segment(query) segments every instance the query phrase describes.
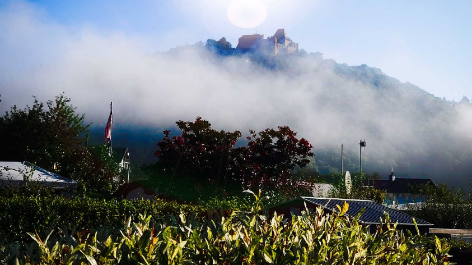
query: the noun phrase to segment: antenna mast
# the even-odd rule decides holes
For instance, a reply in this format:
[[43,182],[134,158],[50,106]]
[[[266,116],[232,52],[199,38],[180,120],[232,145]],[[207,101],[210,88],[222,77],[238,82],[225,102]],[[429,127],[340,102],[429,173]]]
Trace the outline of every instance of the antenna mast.
[[366,147],[366,143],[365,138],[364,140],[360,140],[360,158],[359,156],[360,162],[360,173],[362,177],[362,148],[365,148]]

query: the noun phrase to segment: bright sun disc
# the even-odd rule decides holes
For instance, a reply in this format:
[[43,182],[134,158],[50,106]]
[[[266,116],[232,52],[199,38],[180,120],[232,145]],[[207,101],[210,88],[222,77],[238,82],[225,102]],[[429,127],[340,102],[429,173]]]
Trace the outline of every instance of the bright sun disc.
[[242,28],[252,28],[256,27],[260,25],[264,22],[267,17],[267,10],[265,6],[260,1],[256,0],[239,0],[231,3],[228,8],[227,12],[227,16],[230,22],[236,26]]

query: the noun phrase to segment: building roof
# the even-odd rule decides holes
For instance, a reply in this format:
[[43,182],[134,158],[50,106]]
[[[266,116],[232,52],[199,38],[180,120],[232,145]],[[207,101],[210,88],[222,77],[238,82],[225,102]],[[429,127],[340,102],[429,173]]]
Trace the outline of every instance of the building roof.
[[274,35],[277,39],[282,39],[286,37],[286,33],[284,29],[282,28],[283,29],[278,29]]
[[396,178],[393,180],[366,180],[364,183],[365,186],[371,186],[376,189],[385,191],[388,193],[411,193],[415,194],[414,187],[417,187],[425,185],[435,185],[432,179],[426,178]]
[[33,165],[27,161],[23,162],[12,162],[0,161],[0,178],[1,182],[0,185],[23,185],[25,175],[29,177],[29,181],[37,182],[41,182],[48,186],[58,189],[67,188],[72,188],[76,186],[77,182],[73,180],[60,176],[54,173],[48,171],[40,167]]
[[127,198],[128,194],[133,191],[138,189],[142,189],[144,193],[142,194],[151,195],[155,195],[155,192],[136,182],[131,182],[133,183],[127,183],[120,185],[116,191],[115,190],[114,196],[120,198]]
[[[331,212],[338,212],[338,209],[336,205],[342,206],[346,201],[349,205],[349,208],[346,214],[349,216],[354,217],[358,215],[363,209],[365,209],[364,213],[360,216],[359,221],[365,224],[379,224],[381,218],[384,219],[384,213],[388,213],[392,222],[401,225],[414,225],[413,221],[413,217],[407,214],[368,200],[356,200],[350,199],[328,198],[304,197],[299,198],[270,208],[273,209],[285,207],[284,205],[297,200],[301,200],[307,203],[307,205],[312,204],[312,205],[321,206],[322,208]],[[431,226],[432,224],[421,219],[415,218],[416,221],[419,226]]]
[[463,96],[462,100],[458,103],[461,104],[469,104],[470,106],[471,102],[466,96]]
[[237,47],[239,49],[248,49],[253,48],[261,41],[262,41],[264,36],[260,34],[254,34],[252,35],[243,35],[243,36],[239,38],[239,41]]
[[281,43],[285,44],[285,39],[290,40],[291,42],[291,40],[288,36],[285,30],[285,29],[281,28],[283,29],[278,29],[274,35],[274,37],[276,37],[279,43]]

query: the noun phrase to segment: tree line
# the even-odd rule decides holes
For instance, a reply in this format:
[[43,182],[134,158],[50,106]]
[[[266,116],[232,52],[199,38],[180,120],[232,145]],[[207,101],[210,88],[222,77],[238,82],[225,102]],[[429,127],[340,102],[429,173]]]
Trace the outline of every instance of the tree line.
[[[210,184],[224,192],[232,188],[266,189],[288,194],[309,190],[311,182],[293,179],[292,171],[296,168],[304,168],[314,156],[311,145],[306,139],[298,137],[296,133],[287,126],[281,126],[276,129],[268,129],[258,132],[251,130],[244,140],[240,131],[227,132],[214,130],[209,121],[197,117],[195,121],[177,121],[176,124],[181,131],[181,135],[171,136],[170,130],[164,131],[163,139],[157,143],[155,155],[158,159],[157,163],[151,166],[173,174],[177,179],[180,174],[187,174],[203,185]],[[44,104],[34,97],[33,105],[22,109],[14,106],[0,117],[0,161],[28,161],[47,170],[78,181],[81,188],[87,191],[111,194],[119,185],[112,179],[121,173],[119,166],[108,153],[104,145],[94,146],[86,146],[86,139],[91,124],[85,124],[85,114],[76,114],[76,109],[71,103],[71,99],[62,94]]]

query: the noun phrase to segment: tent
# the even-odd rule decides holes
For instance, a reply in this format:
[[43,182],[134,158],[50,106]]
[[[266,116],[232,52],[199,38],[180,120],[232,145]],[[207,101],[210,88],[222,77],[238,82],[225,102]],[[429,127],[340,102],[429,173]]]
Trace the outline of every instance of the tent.
[[0,161],[0,185],[9,186],[22,186],[27,185],[28,182],[32,182],[44,184],[44,185],[54,189],[72,189],[77,186],[77,182],[73,180],[63,177],[27,162],[12,162]]

